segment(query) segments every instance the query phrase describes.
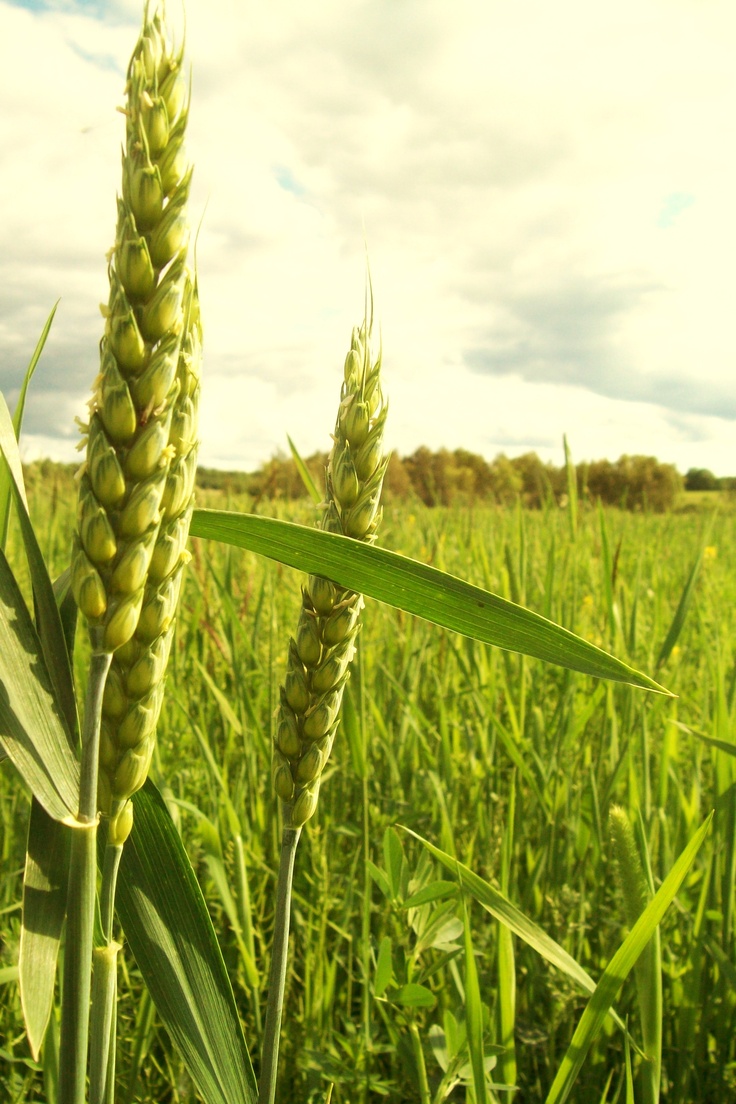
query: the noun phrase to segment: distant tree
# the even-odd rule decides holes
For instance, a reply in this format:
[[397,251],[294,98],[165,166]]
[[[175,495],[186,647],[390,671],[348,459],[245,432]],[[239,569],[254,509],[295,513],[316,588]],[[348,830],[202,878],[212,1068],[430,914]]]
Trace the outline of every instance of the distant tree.
[[409,475],[414,491],[426,505],[433,506],[438,504],[438,497],[434,466],[434,456],[427,447],[422,446],[403,461],[405,467]]
[[495,458],[490,468],[491,481],[490,488],[493,500],[500,505],[512,505],[517,501],[521,493],[523,482],[521,474],[504,453],[499,453]]
[[550,468],[543,463],[535,452],[529,452],[511,459],[510,463],[521,478],[521,492],[524,503],[527,507],[539,508],[547,501],[555,496],[550,475]]
[[384,495],[388,501],[395,500],[403,501],[411,496],[413,489],[410,474],[398,454],[394,452],[390,457],[384,481]]
[[690,491],[709,491],[719,489],[720,481],[710,470],[701,468],[690,468],[686,474],[684,482],[685,490]]
[[587,478],[588,493],[593,500],[600,499],[603,503],[633,510],[649,510],[661,512],[673,507],[683,487],[682,477],[673,465],[660,463],[653,457],[623,455],[614,464],[607,460],[594,461],[588,465]]

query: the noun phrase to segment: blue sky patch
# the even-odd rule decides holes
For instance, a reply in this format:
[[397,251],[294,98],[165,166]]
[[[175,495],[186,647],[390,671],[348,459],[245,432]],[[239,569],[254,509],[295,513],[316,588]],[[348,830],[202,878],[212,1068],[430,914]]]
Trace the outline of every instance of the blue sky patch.
[[695,196],[689,193],[681,192],[674,192],[666,196],[657,219],[657,227],[664,229],[672,227],[680,215],[695,202]]
[[286,191],[290,192],[298,198],[302,198],[306,193],[304,187],[298,182],[289,168],[281,165],[274,168],[274,175],[280,187]]
[[116,6],[113,0],[8,0],[11,4],[35,13],[49,12],[78,13],[89,15],[101,19],[113,13]]

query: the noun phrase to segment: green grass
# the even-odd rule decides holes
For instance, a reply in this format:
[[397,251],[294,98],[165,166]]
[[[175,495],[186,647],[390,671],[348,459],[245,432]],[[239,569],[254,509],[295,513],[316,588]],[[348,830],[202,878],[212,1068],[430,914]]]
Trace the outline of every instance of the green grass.
[[[696,736],[734,742],[736,580],[730,551],[736,542],[736,515],[669,515],[580,511],[575,543],[564,511],[433,510],[387,507],[380,542],[529,606],[600,645],[666,684],[679,698],[667,699],[504,654],[369,601],[346,706],[315,818],[303,833],[295,880],[293,933],[282,1046],[282,1077],[292,1101],[323,1101],[331,1079],[333,1104],[364,1101],[464,1100],[478,1068],[480,1038],[496,1083],[514,1065],[495,1048],[513,1020],[519,1100],[544,1101],[588,997],[516,938],[499,948],[499,923],[439,882],[447,878],[411,837],[385,831],[403,824],[453,855],[496,886],[598,979],[627,931],[607,831],[609,805],[641,810],[656,889],[710,810],[717,809],[713,828],[662,925],[663,997],[663,1097],[669,1102],[722,1101],[736,1094],[734,927],[734,758]],[[277,809],[270,782],[271,727],[300,596],[298,573],[245,553],[195,541],[172,655],[153,775],[177,818],[213,915],[254,1060],[259,1055],[279,844]],[[183,1067],[145,998],[132,956],[127,954],[120,985],[120,1101],[196,1101]],[[16,964],[21,880],[28,802],[11,766],[0,766],[0,970]],[[15,981],[5,980],[0,1007],[0,1100],[45,1100],[42,1074],[31,1069]],[[584,1065],[571,1100],[624,1099],[626,1074],[623,1034],[608,1021]],[[63,485],[29,488],[33,517],[55,575],[66,566],[74,510]],[[681,631],[664,666],[654,670],[694,562],[705,546],[703,561]],[[640,1042],[636,988],[632,973],[615,1004]],[[466,1027],[466,953],[472,945],[480,996]],[[207,491],[200,505],[247,510],[249,502]],[[279,516],[311,523],[310,503],[279,507]],[[515,967],[516,1004],[497,986]],[[431,898],[410,908],[405,901],[424,888]],[[19,542],[13,528],[9,556],[17,565]],[[466,907],[473,938],[462,935]],[[451,1090],[453,1068],[462,1082]]]

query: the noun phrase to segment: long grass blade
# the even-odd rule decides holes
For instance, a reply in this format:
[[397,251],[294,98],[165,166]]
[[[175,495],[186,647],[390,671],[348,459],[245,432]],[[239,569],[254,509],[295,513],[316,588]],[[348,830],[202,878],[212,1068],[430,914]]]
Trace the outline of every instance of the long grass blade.
[[548,1094],[545,1104],[562,1104],[567,1100],[588,1052],[600,1029],[621,986],[652,936],[683,881],[710,827],[713,814],[711,813],[684,849],[656,894],[608,964],[580,1020]]
[[19,974],[21,1001],[28,1039],[34,1058],[37,1062],[52,1010],[58,952],[66,908],[69,853],[69,829],[50,817],[34,797],[31,808],[23,888],[23,904],[19,959]]
[[[27,390],[45,345],[58,304],[58,299],[45,324],[23,379],[13,417],[11,422],[4,398],[0,394],[0,432],[4,435],[7,430],[7,422],[9,422],[15,440],[19,440],[22,424]],[[12,492],[7,473],[0,464],[0,549],[4,550],[6,545]],[[19,468],[15,473],[17,481],[22,484],[22,473]]]
[[315,505],[319,505],[323,500],[324,496],[317,486],[306,464],[293,441],[291,437],[287,434],[287,439],[292,456],[303,484]]
[[127,939],[163,1023],[179,1051],[205,1104],[255,1104],[257,1094],[256,1082],[226,970],[204,899],[178,834],[159,792],[149,780],[133,798],[135,813],[133,832],[125,845],[118,878],[117,909]]
[[[595,992],[596,984],[592,978],[576,960],[501,893],[463,864],[410,829],[402,826],[403,830],[418,840],[443,865],[457,877],[461,884],[481,906],[550,963],[568,976],[584,991],[591,995]],[[611,1014],[618,1026],[625,1030],[623,1022],[612,1009]]]
[[360,592],[459,633],[508,650],[514,651],[589,674],[664,693],[669,692],[645,675],[565,629],[528,610],[430,566],[383,549],[334,534],[270,518],[202,509],[194,511],[191,534],[249,549],[306,572],[327,577],[344,587]]
[[4,554],[0,551],[0,659],[0,743],[39,802],[53,818],[63,820],[76,817],[79,788],[79,763],[70,752],[71,737],[64,724],[47,669],[41,644],[15,579]]
[[71,753],[77,744],[79,724],[70,661],[60,612],[55,593],[29,514],[22,478],[20,459],[15,436],[7,432],[7,424],[0,395],[0,451],[6,462],[5,475],[9,481],[10,493],[14,498],[33,589],[37,629],[48,671],[52,681],[56,699],[63,712]]
[[701,549],[693,563],[679,601],[674,617],[663,642],[656,663],[657,670],[664,665],[669,658],[676,643],[680,636],[688,612],[691,604],[703,557],[703,549]]

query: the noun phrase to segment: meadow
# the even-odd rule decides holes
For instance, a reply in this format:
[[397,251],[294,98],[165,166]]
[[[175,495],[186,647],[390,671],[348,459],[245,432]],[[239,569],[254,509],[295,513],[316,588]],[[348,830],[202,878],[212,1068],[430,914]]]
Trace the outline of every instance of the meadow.
[[[495,1100],[544,1101],[587,1001],[587,994],[501,925],[405,828],[423,837],[500,889],[597,980],[624,937],[628,926],[610,843],[609,810],[616,804],[641,824],[655,888],[712,809],[713,826],[661,924],[663,1099],[674,1104],[736,1099],[734,908],[736,829],[733,754],[734,747],[736,590],[732,562],[736,523],[734,511],[655,515],[585,507],[574,524],[560,508],[433,509],[411,502],[386,508],[378,543],[468,580],[541,613],[648,673],[677,695],[674,699],[578,674],[469,640],[369,600],[317,813],[304,830],[295,876],[292,932],[283,1025],[279,1100],[344,1103],[474,1100],[466,1035],[469,1014],[463,954],[470,936],[481,996],[483,1033]],[[269,771],[275,714],[301,595],[299,573],[246,552],[195,539],[178,618],[151,776],[164,795],[206,896],[257,1071],[263,1025],[281,827]],[[8,762],[0,766],[0,931],[2,935],[0,1023],[0,1100],[54,1103],[54,1018],[41,1065],[33,1063],[25,1040],[16,977],[28,794]],[[133,955],[122,953],[118,1019],[118,1092],[119,1103],[198,1101],[198,1096],[145,991]],[[580,1102],[642,1100],[637,1055],[627,1051],[624,1033],[608,1018],[569,1097]],[[67,566],[74,519],[74,498],[62,476],[29,488],[31,511],[53,578]],[[641,1037],[633,972],[614,1003],[635,1041]],[[316,513],[307,499],[284,507],[261,502],[257,509],[311,525]],[[210,491],[197,494],[198,505],[247,511],[253,503]],[[75,656],[76,679],[83,682],[89,646],[80,631]],[[21,542],[12,528],[8,557],[22,574]]]

